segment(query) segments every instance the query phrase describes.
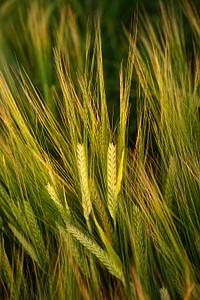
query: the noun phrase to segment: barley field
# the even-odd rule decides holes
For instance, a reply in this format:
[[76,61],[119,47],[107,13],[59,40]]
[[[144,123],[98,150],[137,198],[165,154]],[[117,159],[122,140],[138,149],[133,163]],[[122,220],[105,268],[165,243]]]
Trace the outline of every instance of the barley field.
[[[5,300],[87,300],[91,299],[104,300],[158,300],[196,300],[200,299],[200,20],[199,11],[188,1],[170,2],[166,7],[161,1],[158,19],[155,23],[142,11],[136,9],[129,27],[122,26],[121,33],[126,41],[124,48],[126,54],[117,71],[118,109],[113,113],[109,103],[107,88],[104,59],[104,44],[101,35],[101,18],[98,13],[88,18],[85,27],[81,27],[74,9],[64,1],[47,2],[38,0],[16,7],[16,0],[0,2],[0,299]],[[130,127],[134,123],[134,137],[130,138]],[[132,109],[136,117],[132,121]],[[12,19],[8,18],[12,11]]]

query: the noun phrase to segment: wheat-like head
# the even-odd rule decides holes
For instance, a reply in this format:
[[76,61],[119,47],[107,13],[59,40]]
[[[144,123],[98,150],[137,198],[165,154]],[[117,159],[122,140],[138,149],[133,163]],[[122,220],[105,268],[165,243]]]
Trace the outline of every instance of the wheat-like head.
[[91,203],[89,187],[88,182],[88,175],[86,159],[84,145],[82,144],[78,144],[77,147],[77,161],[79,176],[80,183],[81,189],[82,200],[82,204],[84,216],[87,222],[89,220],[89,216],[91,212],[92,208],[92,203]]
[[39,227],[37,219],[33,210],[30,204],[30,202],[26,201],[25,200],[24,205],[26,220],[27,233],[29,234],[29,237],[33,244],[38,254],[38,256],[40,259],[41,263],[44,263],[46,258],[45,255],[46,251],[43,238],[42,233]]
[[66,227],[67,225],[67,230],[91,253],[105,266],[110,273],[119,279],[125,284],[123,270],[118,266],[117,266],[107,252],[104,250],[95,242],[92,239],[85,235],[77,228],[73,225],[67,222]]
[[164,287],[163,286],[160,290],[160,299],[163,300],[170,300],[170,296],[168,290]]

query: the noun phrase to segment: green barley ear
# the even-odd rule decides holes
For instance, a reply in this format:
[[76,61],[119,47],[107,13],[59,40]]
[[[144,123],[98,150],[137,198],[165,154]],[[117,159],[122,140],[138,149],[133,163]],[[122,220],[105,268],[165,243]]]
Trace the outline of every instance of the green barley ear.
[[47,183],[46,188],[48,192],[50,197],[53,201],[56,206],[61,214],[62,217],[65,222],[66,217],[70,217],[71,215],[69,207],[67,201],[65,201],[65,207],[63,206],[55,189],[53,185],[51,185],[48,181],[48,185]]
[[75,240],[71,234],[67,232],[60,226],[58,226],[58,228],[61,240],[63,242],[63,246],[66,247],[65,252],[66,253],[70,252],[76,263],[79,267],[82,273],[86,276],[87,276],[87,271],[86,273],[85,266],[84,257],[80,247],[77,246],[77,240]]
[[66,227],[69,233],[71,233],[73,237],[77,239],[88,251],[92,254],[106,267],[109,272],[117,278],[121,280],[125,287],[125,282],[123,270],[121,266],[121,264],[119,264],[117,260],[113,260],[113,258],[94,241],[91,238],[84,234],[77,228],[73,225],[69,223],[66,223]]
[[164,287],[163,286],[160,290],[160,299],[163,300],[170,300],[170,298],[168,290]]
[[176,163],[175,159],[171,156],[169,162],[169,168],[168,168],[166,180],[164,190],[164,198],[166,202],[170,209],[171,207],[172,209],[173,192],[173,188],[175,185],[175,179],[177,170],[176,169]]
[[46,257],[45,252],[46,254],[46,251],[42,235],[41,231],[39,227],[37,219],[33,210],[29,202],[25,200],[24,205],[26,220],[28,221],[26,221],[29,237],[37,252],[42,264],[45,262]]
[[133,223],[135,236],[134,240],[135,252],[135,260],[137,272],[139,273],[139,275],[143,277],[145,283],[146,279],[145,276],[147,275],[146,272],[145,266],[146,266],[145,252],[146,250],[145,239],[144,228],[142,219],[141,214],[139,209],[135,204],[133,211]]
[[50,197],[54,202],[56,205],[56,206],[60,207],[60,205],[61,205],[56,192],[54,187],[48,182],[48,184],[46,186],[48,192]]
[[88,182],[88,176],[86,160],[84,145],[82,144],[78,144],[77,147],[77,160],[79,176],[80,184],[81,188],[82,200],[82,204],[84,216],[87,222],[89,221],[89,217],[92,209],[92,203],[91,203],[89,187]]
[[26,251],[33,261],[34,261],[39,264],[39,261],[38,256],[34,248],[28,240],[27,242],[27,240],[22,233],[21,233],[10,223],[8,223],[8,226],[11,230],[13,234],[22,246],[25,251]]
[[107,162],[107,180],[108,200],[108,209],[112,218],[114,222],[115,225],[116,221],[116,211],[117,207],[116,188],[116,147],[113,143],[109,143],[108,149]]

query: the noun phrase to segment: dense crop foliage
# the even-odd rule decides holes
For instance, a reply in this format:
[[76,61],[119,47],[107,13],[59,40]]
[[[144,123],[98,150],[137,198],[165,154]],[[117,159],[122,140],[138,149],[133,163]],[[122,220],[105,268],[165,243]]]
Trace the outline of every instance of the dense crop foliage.
[[[98,16],[88,22],[84,39],[73,10],[63,4],[57,7],[32,1],[27,10],[17,9],[15,17],[7,26],[0,27],[0,197],[0,299],[151,299],[200,299],[200,166],[200,115],[200,19],[194,7],[184,0],[178,14],[172,5],[167,8],[161,5],[159,23],[152,25],[148,18],[136,13],[131,30],[123,30],[128,42],[127,59],[119,67],[119,115],[115,123],[110,116],[104,72],[100,23]],[[130,121],[130,97],[134,91],[136,100],[137,132],[133,147],[128,146],[128,129]],[[16,1],[9,1],[1,7],[1,23]],[[187,21],[187,41],[190,37],[193,45],[188,51],[185,33]]]

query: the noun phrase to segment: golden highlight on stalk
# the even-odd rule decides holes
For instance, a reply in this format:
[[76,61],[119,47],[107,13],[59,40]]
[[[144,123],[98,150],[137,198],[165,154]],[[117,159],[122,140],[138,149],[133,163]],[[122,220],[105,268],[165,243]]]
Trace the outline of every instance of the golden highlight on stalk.
[[113,220],[115,224],[116,218],[117,201],[116,192],[116,171],[117,173],[116,166],[116,147],[114,144],[110,143],[109,144],[108,148],[107,167],[107,178],[108,198],[108,207],[110,214],[113,219]]

